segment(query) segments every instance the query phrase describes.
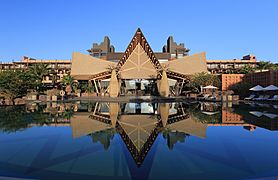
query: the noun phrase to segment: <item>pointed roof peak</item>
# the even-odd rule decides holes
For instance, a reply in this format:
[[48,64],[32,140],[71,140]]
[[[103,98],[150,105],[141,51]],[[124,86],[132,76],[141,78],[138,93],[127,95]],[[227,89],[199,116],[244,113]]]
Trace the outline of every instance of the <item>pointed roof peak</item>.
[[139,32],[142,33],[141,29],[138,27],[136,31],[137,34]]
[[147,41],[142,32],[140,28],[137,28],[136,32],[128,46],[124,54],[124,55],[118,63],[117,65],[117,69],[119,70],[127,60],[133,51],[137,46],[139,44],[143,49],[147,55],[150,59],[151,62],[155,67],[158,71],[162,68],[159,61],[158,60],[155,55]]

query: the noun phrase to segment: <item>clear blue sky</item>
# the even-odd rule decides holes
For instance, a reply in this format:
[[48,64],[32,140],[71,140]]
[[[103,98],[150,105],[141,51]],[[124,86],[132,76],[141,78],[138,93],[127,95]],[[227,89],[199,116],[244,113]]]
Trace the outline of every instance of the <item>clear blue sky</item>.
[[207,59],[224,59],[241,58],[244,54],[254,53],[258,59],[267,61],[278,62],[278,0],[181,0],[161,1],[141,0],[135,1],[131,0],[99,1],[87,0],[0,0],[0,61],[17,61],[24,55],[40,59],[70,59],[73,51],[84,52],[91,47],[93,42],[100,42],[107,34],[117,51],[124,51],[138,27],[140,27],[154,51],[160,51],[169,35],[173,35],[177,43],[184,42],[187,47],[191,49],[191,54],[203,51],[207,51]]

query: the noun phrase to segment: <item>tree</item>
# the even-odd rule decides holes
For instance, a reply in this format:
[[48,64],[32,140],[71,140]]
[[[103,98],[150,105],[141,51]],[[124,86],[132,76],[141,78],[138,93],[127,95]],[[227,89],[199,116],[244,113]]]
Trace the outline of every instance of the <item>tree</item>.
[[278,64],[276,63],[272,63],[269,61],[259,61],[257,64],[257,65],[256,69],[259,70],[278,70]]
[[47,75],[48,75],[49,71],[49,65],[44,63],[38,63],[33,65],[32,65],[29,70],[36,78],[42,81],[44,76]]
[[239,95],[239,96],[241,99],[245,97],[249,94],[249,90],[252,86],[252,85],[246,82],[240,82],[236,84],[235,84],[230,87],[231,90],[234,91],[235,94]]
[[72,89],[74,85],[74,78],[72,76],[68,75],[64,76],[63,76],[61,83],[65,86],[65,91],[66,91],[68,95],[72,92]]
[[42,125],[49,122],[52,122],[52,119],[48,118],[48,114],[44,113],[44,111],[43,111],[45,107],[41,106],[39,106],[37,111],[33,112],[27,112],[25,106],[2,106],[4,107],[0,107],[0,131],[2,131],[8,133],[14,132],[26,129],[26,128],[30,127],[30,124],[35,124]]
[[27,71],[5,71],[0,73],[0,96],[4,97],[6,99],[13,100],[14,98],[21,97],[26,95],[28,90],[30,89],[34,89],[36,85],[34,76],[29,72]]
[[93,82],[87,82],[89,81],[84,82],[84,81],[80,83],[79,86],[81,90],[82,91],[87,93],[91,93],[95,92],[95,89],[92,83]]
[[65,119],[69,120],[73,117],[74,113],[74,110],[72,106],[70,109],[66,109],[62,114],[63,119]]
[[203,86],[213,85],[214,86],[219,87],[221,83],[219,77],[217,75],[209,74],[205,72],[200,72],[202,73],[197,73],[193,75],[190,79],[189,83],[186,86],[190,88],[191,90],[196,92],[200,92],[200,87]]
[[274,70],[278,70],[278,64],[276,63],[277,64],[273,64],[273,66],[271,68]]
[[257,64],[257,69],[260,70],[265,70],[270,69],[274,66],[273,65],[271,62],[267,61],[259,61]]
[[43,81],[43,77],[47,75],[49,75],[49,65],[44,63],[38,63],[33,65],[32,65],[29,70],[30,73],[34,76],[36,84],[36,90],[40,92],[42,92],[44,89],[42,81]]
[[236,74],[247,74],[255,71],[257,69],[249,65],[245,65],[245,66],[239,69],[238,70]]

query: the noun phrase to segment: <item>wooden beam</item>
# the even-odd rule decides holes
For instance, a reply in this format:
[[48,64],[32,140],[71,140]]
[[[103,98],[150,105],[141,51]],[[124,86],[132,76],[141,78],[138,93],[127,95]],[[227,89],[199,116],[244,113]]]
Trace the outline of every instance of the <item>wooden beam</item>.
[[105,88],[104,93],[108,92],[109,86],[109,84],[106,89]]
[[177,95],[180,95],[183,88],[184,82],[184,78],[180,87],[179,94]]
[[92,80],[94,81],[94,85],[97,92],[98,94],[99,92],[99,91],[96,84],[96,80]]
[[96,106],[95,104],[93,115],[95,115],[98,105],[98,102],[96,102]]
[[100,87],[102,87],[100,81],[101,80],[97,80],[99,87],[100,93],[104,93],[100,91],[103,89]]

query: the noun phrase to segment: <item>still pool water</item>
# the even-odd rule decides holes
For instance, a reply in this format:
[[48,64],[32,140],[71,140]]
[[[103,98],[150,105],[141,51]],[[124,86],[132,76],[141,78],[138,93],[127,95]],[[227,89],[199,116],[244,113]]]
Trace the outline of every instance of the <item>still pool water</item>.
[[241,104],[237,105],[209,103],[196,103],[192,104],[184,103],[110,103],[82,102],[31,104],[25,106],[11,107],[0,107],[0,179],[16,178],[25,179],[141,179],[278,179],[278,106],[266,104]]

